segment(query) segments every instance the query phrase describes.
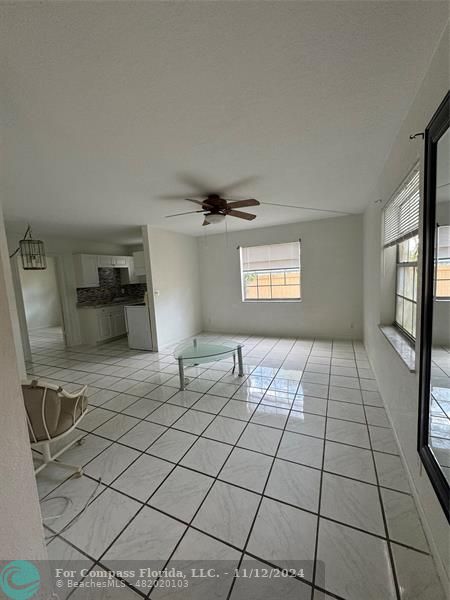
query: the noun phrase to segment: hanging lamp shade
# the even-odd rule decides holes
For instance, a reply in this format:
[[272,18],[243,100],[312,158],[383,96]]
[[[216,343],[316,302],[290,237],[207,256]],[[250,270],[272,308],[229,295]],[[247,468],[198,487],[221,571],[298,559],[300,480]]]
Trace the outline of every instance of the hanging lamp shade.
[[213,214],[209,214],[205,215],[205,220],[210,224],[217,224],[223,222],[225,219],[225,215],[220,213],[211,213]]
[[31,232],[31,228],[29,227],[24,237],[24,239],[20,240],[19,245],[22,261],[23,270],[45,270],[47,266],[44,244],[41,240],[36,240],[32,238]]

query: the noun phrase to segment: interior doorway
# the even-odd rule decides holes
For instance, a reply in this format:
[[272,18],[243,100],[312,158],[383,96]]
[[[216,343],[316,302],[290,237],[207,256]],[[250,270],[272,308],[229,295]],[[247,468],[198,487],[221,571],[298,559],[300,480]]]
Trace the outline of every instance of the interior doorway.
[[63,349],[66,345],[61,297],[58,282],[56,263],[56,258],[47,255],[47,268],[43,270],[25,270],[19,263],[19,275],[26,321],[31,352],[35,352],[44,349]]

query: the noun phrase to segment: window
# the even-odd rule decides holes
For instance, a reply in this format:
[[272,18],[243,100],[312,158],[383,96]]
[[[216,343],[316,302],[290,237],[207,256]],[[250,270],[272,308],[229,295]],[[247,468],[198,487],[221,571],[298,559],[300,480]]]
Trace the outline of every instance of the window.
[[405,333],[411,338],[415,340],[416,332],[417,294],[418,254],[418,234],[397,244],[396,297],[395,324]]
[[242,291],[242,301],[299,301],[301,297],[300,264],[300,241],[295,242],[240,248]]
[[409,338],[414,340],[416,335],[417,301],[418,269],[418,249],[419,239],[418,235],[420,190],[420,176],[417,164],[385,207],[384,212],[384,248],[396,246],[395,316],[394,321],[396,326]]
[[396,244],[401,240],[414,234],[418,231],[419,221],[420,179],[418,164],[411,172],[399,189],[393,196],[384,209],[384,247]]
[[436,280],[436,299],[450,299],[450,226],[438,226],[437,235],[437,249]]

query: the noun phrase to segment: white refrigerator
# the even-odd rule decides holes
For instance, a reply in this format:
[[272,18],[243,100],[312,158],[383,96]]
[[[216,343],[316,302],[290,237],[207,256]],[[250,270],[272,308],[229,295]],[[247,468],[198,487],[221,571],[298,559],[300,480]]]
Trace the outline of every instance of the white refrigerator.
[[125,305],[125,311],[126,325],[128,337],[128,344],[130,349],[147,350],[151,351],[153,349],[151,331],[149,310],[147,304],[136,304],[134,305]]

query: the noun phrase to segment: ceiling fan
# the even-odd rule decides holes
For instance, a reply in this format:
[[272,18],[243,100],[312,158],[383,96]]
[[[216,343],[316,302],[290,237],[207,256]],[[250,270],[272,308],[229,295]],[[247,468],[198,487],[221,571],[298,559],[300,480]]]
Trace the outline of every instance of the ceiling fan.
[[231,216],[250,221],[256,218],[255,214],[241,211],[235,209],[260,205],[259,201],[255,199],[250,199],[231,201],[225,199],[216,194],[210,194],[203,200],[185,198],[186,201],[192,202],[202,207],[200,210],[190,211],[167,216],[167,218],[182,216],[187,214],[202,213],[204,214],[203,226],[222,222],[226,216]]
[[236,209],[260,205],[259,201],[255,199],[234,200],[228,200],[223,197],[224,194],[228,194],[232,189],[255,180],[255,177],[248,177],[235,182],[219,189],[214,188],[207,183],[196,178],[190,175],[182,174],[177,178],[182,182],[189,185],[195,189],[194,198],[187,198],[177,195],[162,196],[162,198],[171,199],[183,199],[201,206],[199,210],[185,212],[172,215],[167,215],[167,218],[182,216],[187,214],[202,213],[204,214],[203,226],[219,223],[223,221],[225,217],[230,216],[250,221],[256,218],[256,215]]

